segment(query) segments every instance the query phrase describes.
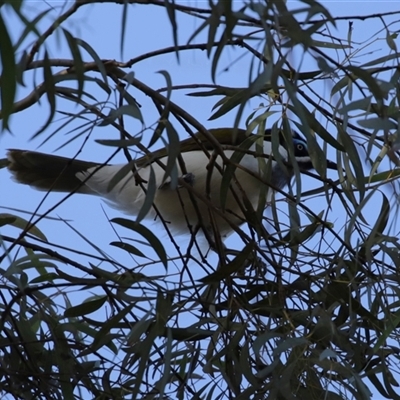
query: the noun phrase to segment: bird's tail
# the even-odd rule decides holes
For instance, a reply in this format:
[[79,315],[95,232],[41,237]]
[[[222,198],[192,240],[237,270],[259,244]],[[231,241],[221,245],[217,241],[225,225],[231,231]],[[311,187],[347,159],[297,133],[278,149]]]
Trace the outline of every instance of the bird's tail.
[[87,186],[82,184],[81,180],[77,178],[76,174],[83,172],[90,168],[100,165],[97,163],[89,162],[62,157],[31,151],[10,149],[7,154],[7,167],[13,175],[14,180],[20,183],[29,185],[39,190],[45,191],[70,192],[76,192],[90,194],[97,194],[93,191]]

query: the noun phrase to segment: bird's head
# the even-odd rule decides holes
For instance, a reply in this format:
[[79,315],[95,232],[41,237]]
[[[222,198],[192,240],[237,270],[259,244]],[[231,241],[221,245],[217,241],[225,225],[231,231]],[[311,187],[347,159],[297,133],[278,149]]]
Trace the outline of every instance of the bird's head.
[[[284,136],[283,131],[279,130],[279,140],[280,152],[286,162],[291,166],[291,157],[288,155],[292,153],[296,161],[300,170],[305,171],[310,170],[314,168],[308,149],[307,140],[298,133],[296,131],[292,131],[292,141],[288,142],[285,135]],[[337,170],[337,164],[327,158],[326,162],[327,168]],[[265,133],[265,141],[272,141],[272,131],[268,129]]]

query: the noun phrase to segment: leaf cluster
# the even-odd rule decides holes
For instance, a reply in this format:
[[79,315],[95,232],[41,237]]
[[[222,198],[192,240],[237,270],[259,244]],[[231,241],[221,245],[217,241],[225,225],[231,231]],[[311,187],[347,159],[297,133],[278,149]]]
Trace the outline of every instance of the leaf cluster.
[[[127,235],[109,242],[119,255],[127,255],[135,267],[120,261],[75,231],[93,250],[89,253],[47,236],[40,224],[53,210],[23,218],[20,212],[1,213],[0,350],[2,365],[0,377],[2,395],[17,398],[70,398],[123,399],[127,398],[270,399],[369,399],[372,391],[387,399],[398,399],[400,326],[399,293],[400,246],[397,222],[399,191],[399,118],[400,96],[396,22],[390,22],[390,15],[378,14],[363,17],[363,27],[375,17],[383,26],[364,43],[354,42],[352,22],[357,16],[335,18],[321,1],[307,0],[297,10],[280,0],[244,3],[242,8],[227,0],[209,1],[205,7],[187,6],[172,0],[132,0],[112,2],[121,10],[120,50],[125,50],[128,15],[133,6],[164,7],[171,26],[172,45],[126,60],[107,59],[98,49],[66,28],[76,12],[96,1],[75,1],[45,26],[50,8],[32,17],[21,0],[0,4],[1,112],[4,134],[11,127],[13,118],[23,118],[24,110],[47,102],[47,119],[31,137],[44,143],[63,133],[73,134],[60,147],[79,142],[83,147],[94,130],[107,126],[113,134],[96,142],[110,149],[110,159],[121,150],[128,164],[110,183],[110,189],[135,168],[132,154],[151,155],[152,145],[166,146],[168,155],[164,180],[178,185],[178,164],[182,167],[179,130],[193,136],[198,131],[204,138],[203,151],[224,157],[223,148],[200,121],[172,98],[180,90],[199,101],[205,98],[215,101],[211,121],[233,114],[232,137],[244,117],[247,131],[262,134],[267,126],[290,135],[290,125],[306,137],[316,173],[307,173],[317,184],[315,188],[302,188],[303,173],[294,165],[296,185],[272,200],[270,215],[263,215],[266,192],[255,211],[243,195],[242,203],[248,230],[234,228],[244,247],[235,253],[216,242],[217,263],[195,255],[195,238],[183,252],[171,233],[168,237],[178,256],[171,256],[156,233],[141,223],[153,205],[156,189],[153,174],[147,185],[146,199],[138,216],[111,220],[111,226]],[[158,89],[136,77],[131,69],[145,60],[157,60],[164,54],[175,54],[178,62],[183,53],[206,50],[212,83],[173,85],[173,71],[159,71],[167,86]],[[242,58],[248,61],[245,87],[219,85],[218,79],[227,50],[240,50],[240,57],[228,66],[233,68]],[[247,141],[225,162],[221,188],[222,204],[229,194],[239,160],[248,149]],[[57,33],[65,41],[70,53],[69,59],[52,58],[50,38]],[[179,40],[179,16],[190,16],[198,24],[183,45]],[[158,117],[152,121],[143,114],[139,98],[150,97]],[[13,36],[5,15],[11,14],[25,25],[18,37]],[[334,180],[327,177],[326,157],[333,158],[339,166]],[[384,36],[385,54],[375,58],[369,48]],[[347,37],[336,37],[331,33],[343,20],[349,23]],[[27,85],[32,92],[18,100],[19,89]],[[42,81],[26,82],[33,70]],[[258,100],[259,106],[249,113],[246,107]],[[56,116],[63,116],[63,122],[53,129]],[[74,229],[67,221],[57,218],[58,223]],[[193,193],[194,202],[208,200]],[[266,223],[273,227],[273,236],[265,228]],[[322,95],[323,84],[331,89]],[[158,215],[167,230],[169,224]],[[84,292],[84,301],[76,300]]]

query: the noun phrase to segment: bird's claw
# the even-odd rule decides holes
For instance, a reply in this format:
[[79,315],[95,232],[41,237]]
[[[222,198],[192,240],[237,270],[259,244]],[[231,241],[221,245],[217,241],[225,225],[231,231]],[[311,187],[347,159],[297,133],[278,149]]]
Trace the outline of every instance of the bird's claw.
[[[189,186],[194,186],[195,179],[195,175],[191,173],[189,173],[182,175],[178,180],[178,184],[177,188],[182,188],[183,186],[182,182],[186,182],[184,183],[191,185]],[[169,179],[167,180],[159,186],[159,189],[163,189],[165,188],[171,184],[171,180]]]
[[[186,183],[193,187],[194,185],[195,179],[195,175],[192,173],[186,173],[188,174],[184,174],[180,179],[184,181]],[[182,187],[181,185],[180,187]]]

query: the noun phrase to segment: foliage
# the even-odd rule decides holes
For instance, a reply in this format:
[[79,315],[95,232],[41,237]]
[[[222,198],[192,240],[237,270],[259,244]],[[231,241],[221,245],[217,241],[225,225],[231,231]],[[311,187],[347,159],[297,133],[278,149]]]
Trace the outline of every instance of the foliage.
[[[117,49],[127,53],[127,20],[133,7],[164,8],[171,27],[172,44],[124,61],[114,60],[72,32],[70,23],[79,9],[106,2],[79,0],[61,6],[56,17],[50,5],[33,15],[26,2],[6,1],[0,6],[1,110],[3,133],[31,107],[48,107],[45,123],[31,137],[44,143],[68,131],[75,136],[62,144],[79,142],[82,149],[95,130],[107,125],[109,138],[97,140],[114,154],[120,150],[132,161],[129,149],[147,154],[151,145],[168,145],[170,150],[166,174],[173,178],[175,164],[179,158],[178,131],[191,135],[201,131],[218,152],[206,127],[174,99],[174,93],[182,90],[193,99],[215,101],[210,121],[232,114],[235,127],[245,118],[249,132],[261,129],[272,120],[284,125],[288,121],[307,138],[316,172],[307,174],[318,182],[317,189],[303,190],[298,172],[295,191],[282,192],[269,216],[274,235],[249,218],[249,228],[236,231],[243,248],[232,256],[219,244],[216,263],[197,257],[192,246],[182,251],[172,235],[168,237],[178,255],[171,257],[160,237],[140,222],[151,206],[155,190],[150,190],[141,215],[114,219],[111,223],[128,237],[109,244],[128,253],[138,264],[134,268],[111,257],[88,238],[95,253],[84,252],[41,231],[41,223],[48,217],[69,224],[52,214],[53,209],[23,219],[21,212],[2,213],[1,296],[1,398],[70,398],[317,399],[367,399],[377,391],[382,398],[399,399],[399,244],[397,227],[399,142],[398,127],[400,94],[396,27],[384,13],[365,16],[334,17],[320,1],[302,1],[293,10],[283,1],[238,4],[225,0],[192,6],[173,1],[131,0],[109,2],[121,13],[121,26],[110,30]],[[211,83],[199,84],[195,75],[187,85],[173,85],[171,70],[160,71],[166,86],[160,90],[134,76],[135,67],[148,59],[158,61],[164,54],[174,54],[178,63],[186,51],[207,53]],[[233,48],[241,55],[231,63],[247,60],[247,87],[219,84],[223,56]],[[378,20],[383,28],[363,43],[353,42],[353,21],[359,21],[359,29],[367,32],[370,21]],[[144,95],[150,97],[159,116],[153,120],[146,119],[137,98]],[[186,43],[180,42],[180,16],[190,18],[192,30]],[[336,158],[338,170],[334,180],[327,178],[325,155]],[[55,36],[68,45],[70,59],[60,58],[52,40]],[[7,21],[11,16],[22,21],[25,29],[16,37]],[[384,56],[375,57],[369,49],[384,35]],[[347,37],[334,35],[336,25],[348,21]],[[250,114],[247,107],[253,99],[262,103]],[[220,188],[226,192],[234,173]],[[65,119],[55,130],[54,123],[60,115]],[[85,301],[76,301],[78,292],[85,293]],[[162,264],[157,275],[149,271]],[[32,92],[20,96],[25,86]]]

